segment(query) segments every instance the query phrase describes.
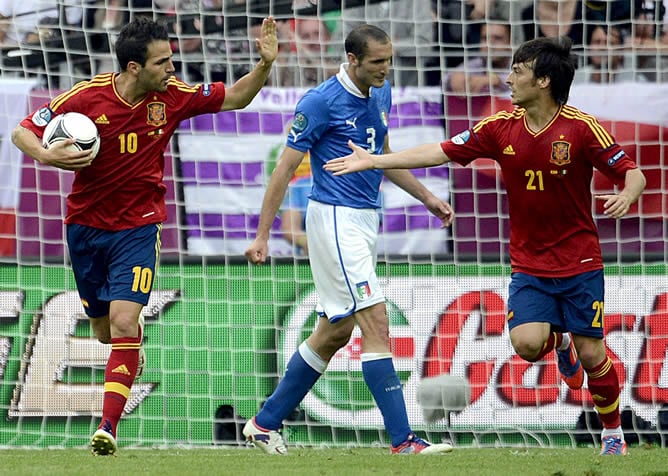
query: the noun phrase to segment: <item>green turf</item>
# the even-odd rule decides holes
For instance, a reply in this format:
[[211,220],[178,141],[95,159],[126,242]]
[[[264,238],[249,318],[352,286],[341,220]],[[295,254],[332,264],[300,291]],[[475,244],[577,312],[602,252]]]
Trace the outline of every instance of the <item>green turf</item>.
[[269,476],[332,475],[395,475],[399,476],[456,475],[474,476],[491,475],[530,476],[551,475],[622,476],[668,476],[668,450],[655,447],[631,448],[627,457],[598,456],[596,449],[513,449],[509,448],[457,449],[451,454],[426,456],[390,456],[386,449],[290,449],[290,455],[280,457],[265,455],[258,450],[195,449],[134,450],[121,448],[116,457],[95,457],[85,450],[76,449],[35,450],[0,449],[0,474],[16,476],[33,475],[38,476],[65,475],[70,476],[87,475],[158,475],[162,476],[177,475],[265,475]]

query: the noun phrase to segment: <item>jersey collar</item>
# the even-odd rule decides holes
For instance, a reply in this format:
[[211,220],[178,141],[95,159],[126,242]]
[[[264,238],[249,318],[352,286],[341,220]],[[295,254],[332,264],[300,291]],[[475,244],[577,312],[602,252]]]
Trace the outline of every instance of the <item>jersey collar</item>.
[[366,99],[366,97],[353,82],[348,73],[349,63],[344,63],[340,65],[340,69],[336,76],[339,81],[344,88],[350,93],[356,96],[361,98]]

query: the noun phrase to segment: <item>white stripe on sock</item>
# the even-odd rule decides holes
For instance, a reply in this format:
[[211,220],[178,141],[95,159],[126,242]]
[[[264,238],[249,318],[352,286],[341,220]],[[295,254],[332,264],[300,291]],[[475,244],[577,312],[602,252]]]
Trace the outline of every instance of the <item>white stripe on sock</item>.
[[391,359],[393,354],[389,353],[362,353],[361,356],[361,361],[364,362],[379,360],[390,358]]
[[299,345],[298,351],[306,363],[311,367],[317,372],[321,374],[326,370],[328,363],[325,361],[312,350],[305,341]]

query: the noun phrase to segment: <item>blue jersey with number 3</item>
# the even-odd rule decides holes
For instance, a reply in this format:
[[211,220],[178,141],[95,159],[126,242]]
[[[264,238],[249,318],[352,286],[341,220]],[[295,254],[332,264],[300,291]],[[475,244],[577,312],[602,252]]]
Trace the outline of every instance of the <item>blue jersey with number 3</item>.
[[342,69],[337,75],[332,77],[315,88],[308,91],[297,104],[294,120],[287,141],[287,146],[303,152],[309,151],[314,182],[310,198],[323,203],[358,208],[380,208],[380,186],[383,175],[382,170],[370,170],[336,177],[322,168],[328,160],[348,155],[352,152],[348,144],[349,140],[375,154],[382,154],[385,139],[388,131],[388,117],[391,106],[391,88],[387,80],[382,88],[371,88],[369,97],[365,97]]

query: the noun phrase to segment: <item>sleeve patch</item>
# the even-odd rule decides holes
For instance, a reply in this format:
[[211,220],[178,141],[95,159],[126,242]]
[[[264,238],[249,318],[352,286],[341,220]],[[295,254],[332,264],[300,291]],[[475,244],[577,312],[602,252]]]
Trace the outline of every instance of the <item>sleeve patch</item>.
[[624,151],[622,149],[618,152],[612,157],[608,159],[608,165],[613,167],[616,162],[617,162],[626,155]]
[[49,107],[45,107],[38,110],[33,114],[32,119],[33,124],[39,127],[43,127],[47,125],[50,121],[53,115],[53,113]]
[[308,119],[301,113],[297,113],[293,121],[291,128],[293,132],[297,133],[301,133],[307,128],[308,124]]
[[471,134],[469,130],[467,130],[458,134],[451,139],[452,142],[457,145],[464,145],[471,138]]

